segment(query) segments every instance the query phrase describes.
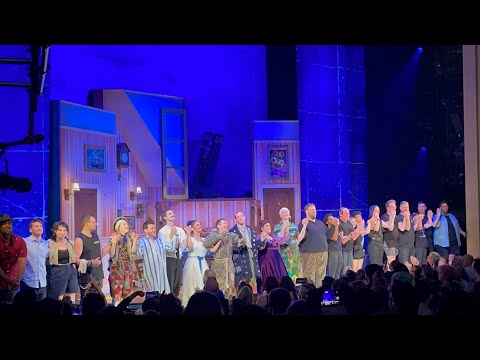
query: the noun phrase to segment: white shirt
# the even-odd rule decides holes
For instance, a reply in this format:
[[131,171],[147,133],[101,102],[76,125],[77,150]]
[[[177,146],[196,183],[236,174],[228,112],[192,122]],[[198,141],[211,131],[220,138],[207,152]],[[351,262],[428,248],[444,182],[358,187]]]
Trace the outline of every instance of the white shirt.
[[174,250],[172,251],[166,251],[166,257],[175,258],[180,258],[184,249],[185,249],[187,244],[186,241],[186,234],[184,230],[180,227],[176,226],[176,234],[170,239],[171,226],[166,225],[158,231],[158,237],[163,241],[161,242],[168,243],[173,242],[173,246]]

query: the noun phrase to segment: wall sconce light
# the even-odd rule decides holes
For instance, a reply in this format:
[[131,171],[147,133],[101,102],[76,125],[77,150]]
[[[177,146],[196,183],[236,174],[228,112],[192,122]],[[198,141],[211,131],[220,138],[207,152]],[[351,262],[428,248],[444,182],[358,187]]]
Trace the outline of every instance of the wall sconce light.
[[142,194],[142,190],[140,186],[137,186],[136,191],[136,195],[134,191],[130,191],[130,200],[133,201],[134,201],[135,197],[136,196],[138,197],[138,195]]
[[73,183],[72,189],[70,190],[68,189],[64,189],[64,196],[65,200],[69,200],[70,196],[75,196],[75,192],[80,191],[79,183]]

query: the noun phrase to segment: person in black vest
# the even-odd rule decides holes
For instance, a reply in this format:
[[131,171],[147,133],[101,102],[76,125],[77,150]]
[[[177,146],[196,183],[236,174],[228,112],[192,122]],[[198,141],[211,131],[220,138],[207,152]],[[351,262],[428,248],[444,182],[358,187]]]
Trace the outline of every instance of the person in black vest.
[[98,234],[95,232],[97,227],[97,222],[94,216],[88,215],[82,216],[82,230],[76,237],[74,241],[74,248],[77,259],[80,259],[79,272],[79,283],[81,295],[81,300],[82,302],[86,294],[91,288],[91,277],[93,277],[98,288],[102,289],[103,285],[104,274],[102,260],[101,260],[106,253],[106,249],[102,250]]
[[254,232],[250,226],[246,225],[245,220],[246,220],[245,215],[240,211],[235,212],[235,218],[236,224],[228,232],[237,234],[239,239],[243,239],[243,246],[239,246],[238,249],[233,251],[233,260],[235,268],[235,288],[239,285],[242,280],[253,286],[251,287],[261,288],[261,273],[258,261],[258,251],[263,245],[260,240],[256,240]]

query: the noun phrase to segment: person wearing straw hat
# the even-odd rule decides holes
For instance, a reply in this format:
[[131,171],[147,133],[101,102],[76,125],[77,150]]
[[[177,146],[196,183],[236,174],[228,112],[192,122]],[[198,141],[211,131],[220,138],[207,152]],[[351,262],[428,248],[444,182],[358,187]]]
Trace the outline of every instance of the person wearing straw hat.
[[5,302],[11,302],[15,294],[19,288],[19,285],[25,271],[27,256],[27,247],[25,241],[20,237],[12,233],[12,227],[13,219],[7,214],[1,214],[0,217],[0,303]]

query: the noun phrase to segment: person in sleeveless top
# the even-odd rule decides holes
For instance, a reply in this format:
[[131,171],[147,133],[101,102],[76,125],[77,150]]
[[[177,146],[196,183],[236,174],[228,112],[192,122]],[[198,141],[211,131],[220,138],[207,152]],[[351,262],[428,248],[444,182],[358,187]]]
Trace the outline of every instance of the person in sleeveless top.
[[[280,246],[287,244],[290,237],[288,230],[289,224],[287,223],[283,224],[279,235],[272,235],[272,229],[270,223],[267,221],[263,220],[259,223],[258,228],[261,234],[256,237],[259,242],[263,244],[258,253],[259,264],[262,278],[264,281],[269,277],[275,277],[279,283],[284,275],[288,277],[288,273],[280,253],[279,250]],[[263,293],[263,286],[259,287],[259,293]]]
[[201,223],[198,220],[188,221],[185,231],[187,238],[187,249],[188,255],[183,269],[182,290],[182,305],[186,307],[191,296],[197,291],[203,289],[204,285],[203,278],[205,271],[209,269],[205,256],[208,251],[203,244],[204,240],[201,236],[203,228]]
[[51,267],[50,282],[49,286],[48,297],[55,299],[62,300],[64,296],[69,296],[72,302],[75,303],[75,295],[79,290],[76,267],[75,266],[77,260],[72,242],[68,240],[67,236],[69,229],[67,223],[60,221],[53,223],[52,232],[52,236],[49,242],[49,260]]
[[[97,226],[97,222],[94,216],[88,214],[82,217],[82,231],[75,237],[74,244],[75,254],[79,262],[79,282],[81,298],[82,302],[87,292],[95,292],[97,287],[102,289],[104,276],[102,257],[108,252],[106,247],[102,250],[100,240],[96,232]],[[96,287],[92,286],[92,276],[97,286]]]
[[384,249],[383,232],[383,228],[381,224],[382,220],[380,218],[380,207],[377,205],[372,205],[369,209],[369,218],[368,222],[370,227],[370,231],[368,235],[368,244],[367,248],[369,260],[369,264],[375,264],[383,266],[384,262]]

